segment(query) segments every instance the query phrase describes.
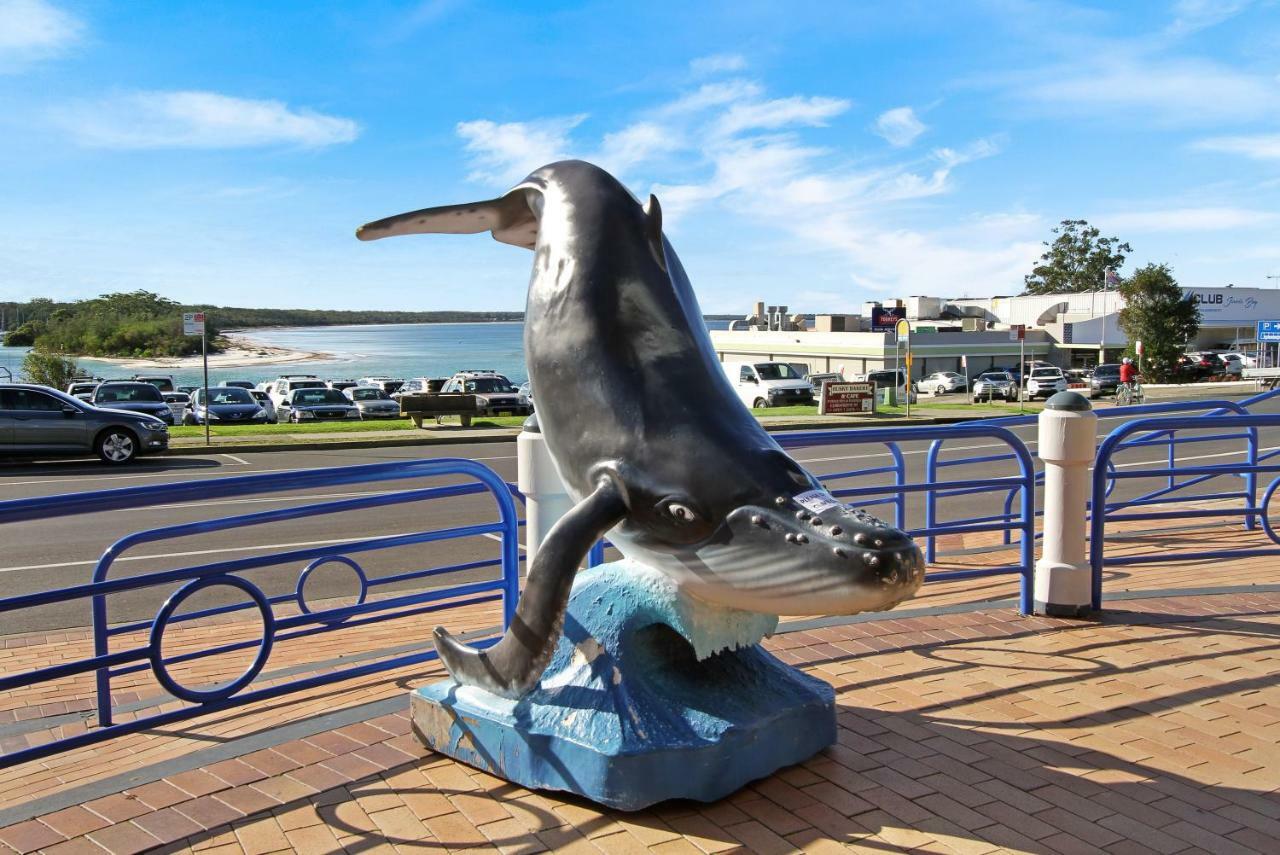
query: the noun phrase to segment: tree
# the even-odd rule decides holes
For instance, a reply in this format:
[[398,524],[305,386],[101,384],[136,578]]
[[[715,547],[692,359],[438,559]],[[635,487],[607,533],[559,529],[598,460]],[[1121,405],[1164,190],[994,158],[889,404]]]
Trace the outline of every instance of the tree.
[[1119,269],[1132,249],[1127,242],[1121,243],[1117,237],[1100,237],[1101,231],[1084,220],[1064,220],[1052,231],[1057,236],[1052,243],[1043,242],[1048,248],[1030,274],[1024,277],[1025,293],[1030,295],[1045,294],[1076,293],[1098,289],[1103,286],[1107,268]]
[[1119,290],[1125,301],[1125,307],[1119,314],[1119,323],[1129,340],[1129,356],[1136,357],[1136,341],[1143,342],[1142,370],[1157,381],[1173,379],[1178,358],[1183,352],[1187,342],[1198,333],[1200,322],[1199,307],[1185,298],[1167,265],[1148,264],[1120,283]]
[[61,355],[32,351],[23,360],[22,371],[28,382],[65,390],[72,378],[81,373],[75,360]]

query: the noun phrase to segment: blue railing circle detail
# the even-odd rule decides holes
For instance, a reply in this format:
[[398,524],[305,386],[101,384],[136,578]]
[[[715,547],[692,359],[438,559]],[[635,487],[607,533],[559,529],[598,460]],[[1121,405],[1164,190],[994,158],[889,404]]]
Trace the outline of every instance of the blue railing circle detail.
[[1277,478],[1270,484],[1265,493],[1262,501],[1259,507],[1259,517],[1264,531],[1272,541],[1280,544],[1280,536],[1278,536],[1271,523],[1268,511],[1270,502],[1277,489],[1280,488],[1280,478]]
[[[348,566],[355,574],[360,584],[359,593],[354,606],[359,606],[365,603],[368,591],[368,579],[360,565],[352,559],[345,556],[334,555],[321,557],[314,560],[305,568],[299,576],[295,594],[296,601],[301,611],[306,614],[313,614],[306,601],[303,593],[306,581],[314,570],[327,563],[338,563]],[[329,618],[326,622],[336,624],[344,621],[351,615],[341,615],[334,618]]]
[[[168,598],[159,611],[151,628],[148,645],[148,653],[153,670],[162,687],[172,695],[192,703],[209,703],[229,698],[251,683],[262,669],[271,653],[275,628],[275,619],[268,600],[259,588],[241,577],[223,574],[197,578],[185,585]],[[248,595],[258,607],[263,621],[263,637],[257,656],[246,671],[235,680],[215,689],[203,690],[189,688],[176,681],[165,667],[162,652],[162,639],[169,622],[178,607],[190,597],[201,590],[218,584],[236,588]]]

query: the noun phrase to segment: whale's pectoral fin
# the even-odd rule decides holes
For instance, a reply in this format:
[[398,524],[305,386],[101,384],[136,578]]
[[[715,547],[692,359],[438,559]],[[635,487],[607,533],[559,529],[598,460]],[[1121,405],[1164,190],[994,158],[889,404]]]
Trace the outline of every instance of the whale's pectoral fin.
[[540,189],[533,185],[521,184],[499,198],[466,204],[435,207],[401,214],[365,224],[357,229],[356,236],[361,240],[367,241],[396,236],[431,233],[468,234],[491,231],[496,240],[531,249],[535,246],[538,230],[538,221],[526,193]]
[[656,195],[650,194],[648,202],[644,206],[644,211],[646,215],[646,235],[651,251],[659,264],[665,272],[667,268],[663,236],[663,222],[662,211]]
[[481,688],[503,697],[517,699],[535,686],[552,658],[563,627],[564,617],[575,574],[584,557],[598,538],[624,518],[627,509],[621,492],[611,478],[605,478],[597,489],[555,524],[539,547],[528,573],[526,584],[511,625],[498,643],[485,651],[472,648],[457,641],[441,626],[434,630],[436,650],[449,672],[460,684]]

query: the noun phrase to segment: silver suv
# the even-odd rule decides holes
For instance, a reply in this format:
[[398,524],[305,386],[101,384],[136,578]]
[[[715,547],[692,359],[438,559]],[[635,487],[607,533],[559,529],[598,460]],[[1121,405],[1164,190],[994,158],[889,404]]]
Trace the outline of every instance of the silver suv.
[[162,421],[147,414],[100,408],[49,387],[30,384],[0,384],[0,456],[41,456],[97,454],[103,461],[112,464],[127,463],[138,455],[163,451],[169,444],[168,426]]
[[506,413],[513,415],[528,415],[532,410],[528,397],[521,394],[506,376],[491,371],[463,371],[454,375],[441,389],[441,393],[464,393],[476,395],[477,414],[484,416],[491,416]]

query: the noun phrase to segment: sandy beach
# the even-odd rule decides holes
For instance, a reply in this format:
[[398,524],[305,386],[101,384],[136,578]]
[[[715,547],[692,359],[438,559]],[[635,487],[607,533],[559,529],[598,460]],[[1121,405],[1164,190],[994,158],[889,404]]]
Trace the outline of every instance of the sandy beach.
[[[240,368],[335,359],[336,354],[325,352],[305,352],[261,343],[238,333],[224,333],[223,337],[232,345],[221,352],[208,355],[209,368]],[[93,357],[94,361],[135,369],[154,369],[158,368],[200,370],[202,365],[202,358],[199,354],[180,358],[127,358]]]

